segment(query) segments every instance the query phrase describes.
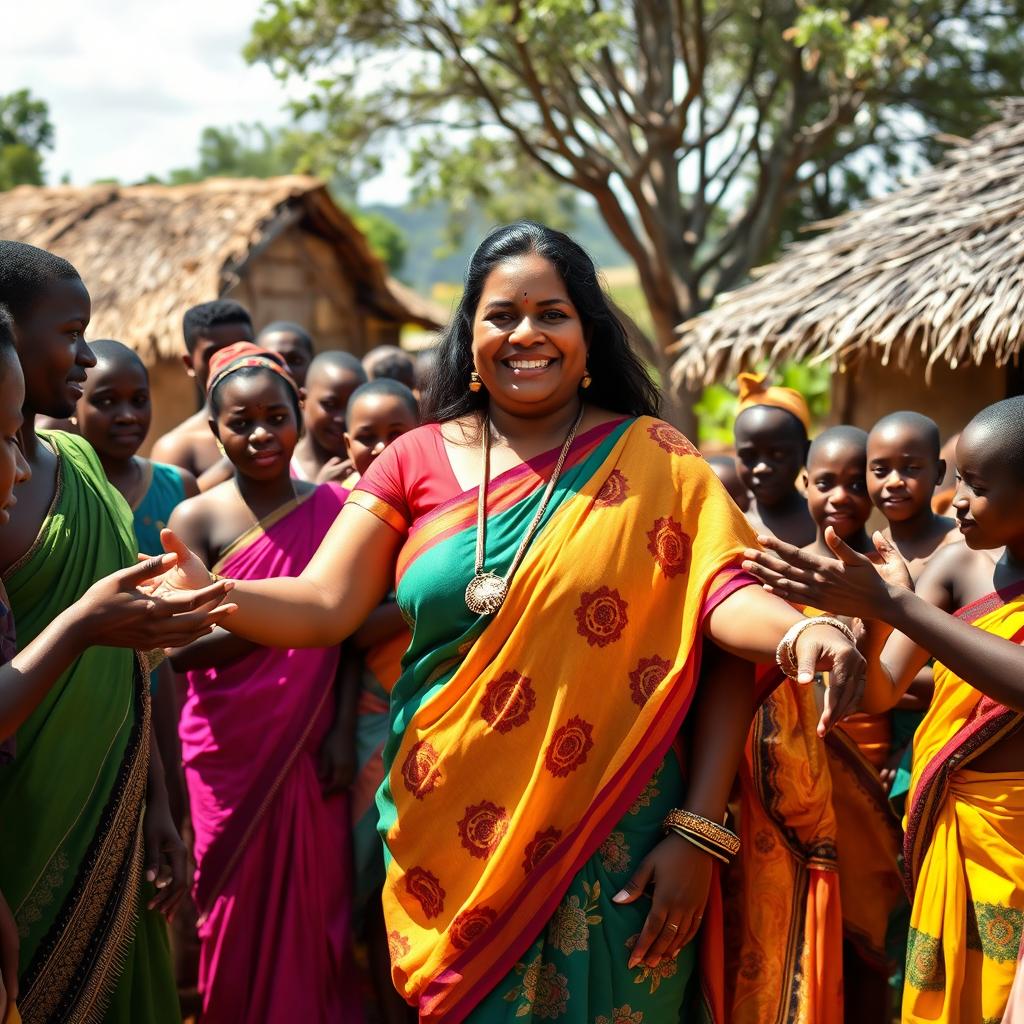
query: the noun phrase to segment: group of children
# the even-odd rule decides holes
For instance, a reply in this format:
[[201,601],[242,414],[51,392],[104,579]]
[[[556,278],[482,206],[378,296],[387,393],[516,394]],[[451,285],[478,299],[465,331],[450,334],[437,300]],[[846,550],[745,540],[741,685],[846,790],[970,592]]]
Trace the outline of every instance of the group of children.
[[[361,360],[340,350],[315,355],[312,337],[297,324],[272,323],[255,338],[251,318],[238,303],[214,300],[184,313],[185,368],[198,387],[201,410],[155,443],[150,460],[138,454],[151,425],[151,398],[145,365],[118,340],[84,341],[91,310],[87,289],[70,263],[30,246],[0,241],[0,405],[6,412],[0,484],[4,578],[0,719],[1,801],[5,820],[31,820],[40,840],[5,852],[0,870],[11,906],[0,899],[0,1019],[70,1018],[98,1005],[131,1020],[178,1020],[178,990],[198,986],[203,1020],[363,1020],[365,988],[381,1021],[407,1021],[410,1012],[394,993],[379,894],[384,875],[373,796],[382,779],[388,690],[397,678],[409,631],[393,603],[386,603],[342,649],[290,651],[259,647],[220,629],[229,584],[218,582],[193,603],[149,593],[144,583],[174,563],[160,539],[166,526],[232,579],[299,574],[336,517],[348,492],[382,450],[419,421],[414,360],[386,345]],[[352,929],[362,934],[370,985],[361,984],[352,963]],[[195,866],[194,911],[185,896],[186,850],[178,835],[187,836]],[[172,975],[166,935],[152,911],[171,917],[177,980]],[[132,664],[132,649],[168,651],[163,664]],[[32,800],[57,807],[53,822],[24,812]],[[76,714],[90,744],[66,742]],[[51,772],[67,779],[67,794],[44,788]],[[75,913],[104,915],[87,934]],[[91,946],[74,959],[65,948],[86,938]],[[136,862],[147,876],[133,892]],[[35,431],[37,417],[61,428]],[[120,863],[116,878],[97,878]],[[352,861],[359,867],[354,900]]]
[[[374,803],[388,730],[388,696],[410,636],[394,601],[386,601],[339,650],[279,650],[244,641],[219,626],[231,609],[228,583],[219,580],[193,601],[146,587],[176,556],[161,554],[165,526],[218,573],[237,580],[301,574],[357,480],[386,447],[420,422],[417,394],[429,364],[384,346],[362,359],[340,351],[319,353],[301,325],[275,322],[256,334],[246,309],[229,300],[204,303],[184,313],[185,368],[197,385],[200,409],[140,456],[152,418],[148,375],[138,355],[117,340],[85,342],[91,300],[74,266],[34,247],[0,240],[0,570],[0,817],[33,823],[0,852],[0,1020],[87,1019],[104,1010],[121,1020],[176,1020],[176,991],[198,983],[203,1021],[362,1021],[367,987],[380,1021],[409,1021],[411,1012],[395,994],[380,896],[384,868]],[[1010,996],[1024,924],[1024,761],[1016,737],[1024,702],[1012,680],[1021,667],[1000,648],[983,655],[923,613],[897,612],[885,588],[846,598],[837,564],[879,570],[890,588],[913,582],[922,601],[1011,641],[1024,636],[1024,521],[1021,408],[992,407],[967,426],[957,448],[956,520],[936,510],[936,491],[947,477],[937,425],[916,411],[889,414],[869,431],[833,426],[809,442],[810,415],[800,394],[742,374],[734,456],[709,460],[739,505],[791,568],[765,554],[765,580],[811,615],[847,613],[872,664],[865,707],[824,738],[817,734],[823,688],[781,679],[755,714],[734,800],[743,849],[724,877],[729,1020],[889,1021],[897,987],[903,987],[904,1020],[999,1021]],[[177,985],[159,913],[176,918]],[[189,852],[195,864],[193,915],[184,897]],[[365,955],[364,985],[352,961],[352,931]],[[198,964],[189,969],[189,937],[198,935]],[[162,665],[133,652],[169,651]],[[885,523],[879,540],[868,535],[872,516]],[[37,431],[37,415],[64,427]]]
[[[731,1020],[888,1021],[902,989],[902,1021],[1000,1021],[1009,997],[1024,929],[1024,894],[1016,808],[1024,789],[1024,765],[1014,733],[1022,718],[978,659],[966,682],[928,656],[934,645],[896,633],[882,652],[888,630],[873,620],[882,612],[819,582],[839,551],[854,565],[896,586],[914,586],[925,602],[1003,637],[1019,639],[1022,570],[1015,549],[1023,509],[994,508],[991,473],[974,464],[981,454],[959,442],[955,520],[936,511],[936,492],[946,475],[937,424],[917,412],[897,412],[880,419],[869,433],[847,425],[829,428],[808,442],[808,410],[799,393],[744,374],[735,428],[735,468],[723,461],[718,471],[762,536],[784,557],[758,554],[750,567],[809,616],[847,611],[873,666],[864,708],[823,739],[816,734],[821,689],[783,680],[756,713],[738,785],[738,815],[744,844],[727,885],[727,909],[738,933],[730,955]],[[984,418],[1009,426],[999,443],[1021,445],[1020,400],[1009,400],[980,414],[963,435],[976,436]],[[987,716],[994,722],[984,741],[963,741]],[[981,531],[974,503],[981,503],[988,520]],[[873,515],[883,529],[872,539],[867,528]],[[945,780],[929,787],[929,774]],[[1000,860],[995,835],[1006,849]]]

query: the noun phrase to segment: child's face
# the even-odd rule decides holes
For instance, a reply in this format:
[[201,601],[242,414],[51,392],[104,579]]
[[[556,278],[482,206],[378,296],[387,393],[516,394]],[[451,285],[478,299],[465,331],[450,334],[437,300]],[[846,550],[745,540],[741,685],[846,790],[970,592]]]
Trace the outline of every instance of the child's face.
[[6,349],[0,355],[0,454],[0,527],[9,521],[9,509],[17,503],[14,491],[15,486],[28,480],[32,474],[20,448],[17,435],[23,423],[22,408],[25,398],[25,387],[23,374],[14,350]]
[[299,388],[305,388],[308,369],[312,361],[313,355],[306,343],[290,331],[279,331],[268,334],[261,334],[258,343],[261,347],[280,355],[285,359],[289,372]]
[[830,525],[841,539],[849,538],[862,529],[870,516],[872,506],[867,491],[865,476],[866,455],[864,448],[837,441],[816,449],[808,466],[808,482],[807,495],[809,511],[820,532]]
[[872,502],[883,514],[889,522],[902,522],[915,516],[929,506],[936,487],[944,473],[944,466],[935,456],[926,439],[920,437],[910,428],[897,425],[870,433],[867,450],[868,464],[868,489]]
[[393,395],[371,394],[359,398],[348,410],[348,431],[345,436],[348,452],[357,472],[361,475],[365,473],[376,457],[389,445],[401,435],[415,428],[418,424],[412,410],[399,398]]
[[205,394],[209,379],[209,362],[217,352],[237,342],[253,340],[253,333],[250,324],[243,322],[222,324],[206,329],[206,333],[197,339],[193,351],[182,357],[188,372],[194,377],[201,391]]
[[257,480],[269,480],[289,474],[290,460],[299,436],[297,419],[287,383],[271,370],[262,370],[256,373],[236,373],[228,377],[219,388],[218,398],[220,411],[212,425],[229,459],[242,475]]
[[759,503],[769,507],[779,503],[792,495],[806,456],[806,444],[796,420],[784,410],[761,406],[745,409],[737,418],[734,429],[737,458],[736,467],[743,486],[754,495]]
[[85,341],[85,331],[91,315],[91,304],[88,292],[79,278],[53,281],[39,296],[29,312],[19,318],[16,325],[19,358],[24,376],[26,406],[31,412],[61,419],[73,416],[77,402],[83,393],[87,370],[95,365],[95,358]]
[[318,371],[308,382],[303,411],[305,428],[322,449],[337,457],[344,457],[346,453],[345,437],[346,423],[346,412],[350,396],[362,381],[354,374],[349,371],[335,367],[327,367]]
[[144,441],[151,422],[151,407],[148,377],[144,369],[133,361],[118,362],[102,359],[88,376],[83,397],[78,401],[77,416],[80,432],[102,457],[127,460],[133,456]]
[[989,429],[969,426],[963,432],[956,447],[957,487],[953,502],[959,526],[967,546],[978,551],[1007,545],[1019,546],[1024,540],[1024,485],[1005,454],[1006,440],[993,436]]

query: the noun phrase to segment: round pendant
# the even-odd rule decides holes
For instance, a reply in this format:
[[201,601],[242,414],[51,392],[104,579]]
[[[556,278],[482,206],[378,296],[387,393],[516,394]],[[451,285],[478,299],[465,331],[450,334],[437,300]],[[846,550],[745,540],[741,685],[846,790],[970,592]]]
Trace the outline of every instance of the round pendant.
[[493,573],[488,572],[475,575],[466,588],[465,599],[468,608],[473,612],[480,615],[494,613],[501,607],[507,595],[508,586],[505,580]]

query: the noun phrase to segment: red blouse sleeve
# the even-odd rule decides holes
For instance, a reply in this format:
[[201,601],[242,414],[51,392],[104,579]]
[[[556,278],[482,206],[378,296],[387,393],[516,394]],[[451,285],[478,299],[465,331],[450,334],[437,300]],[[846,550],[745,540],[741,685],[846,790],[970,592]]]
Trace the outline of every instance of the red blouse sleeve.
[[374,461],[349,495],[347,503],[359,505],[372,513],[401,534],[406,534],[412,521],[407,495],[407,484],[403,470],[402,452],[408,446],[402,442],[416,432],[410,432],[389,445]]

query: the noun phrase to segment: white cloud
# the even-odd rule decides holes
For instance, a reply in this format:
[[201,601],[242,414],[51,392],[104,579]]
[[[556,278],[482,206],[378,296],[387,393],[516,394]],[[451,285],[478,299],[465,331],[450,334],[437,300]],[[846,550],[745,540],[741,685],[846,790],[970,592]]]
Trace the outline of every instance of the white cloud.
[[[0,17],[0,94],[25,87],[49,103],[57,144],[46,160],[48,180],[57,183],[66,173],[76,185],[107,177],[129,182],[196,162],[200,133],[205,126],[257,121],[275,125],[286,122],[288,92],[263,65],[249,66],[240,54],[260,7],[259,0],[149,0],[145,3],[116,0],[8,0]],[[381,178],[367,185],[364,197],[368,202],[378,194],[401,198],[406,192],[404,157],[398,157]]]

